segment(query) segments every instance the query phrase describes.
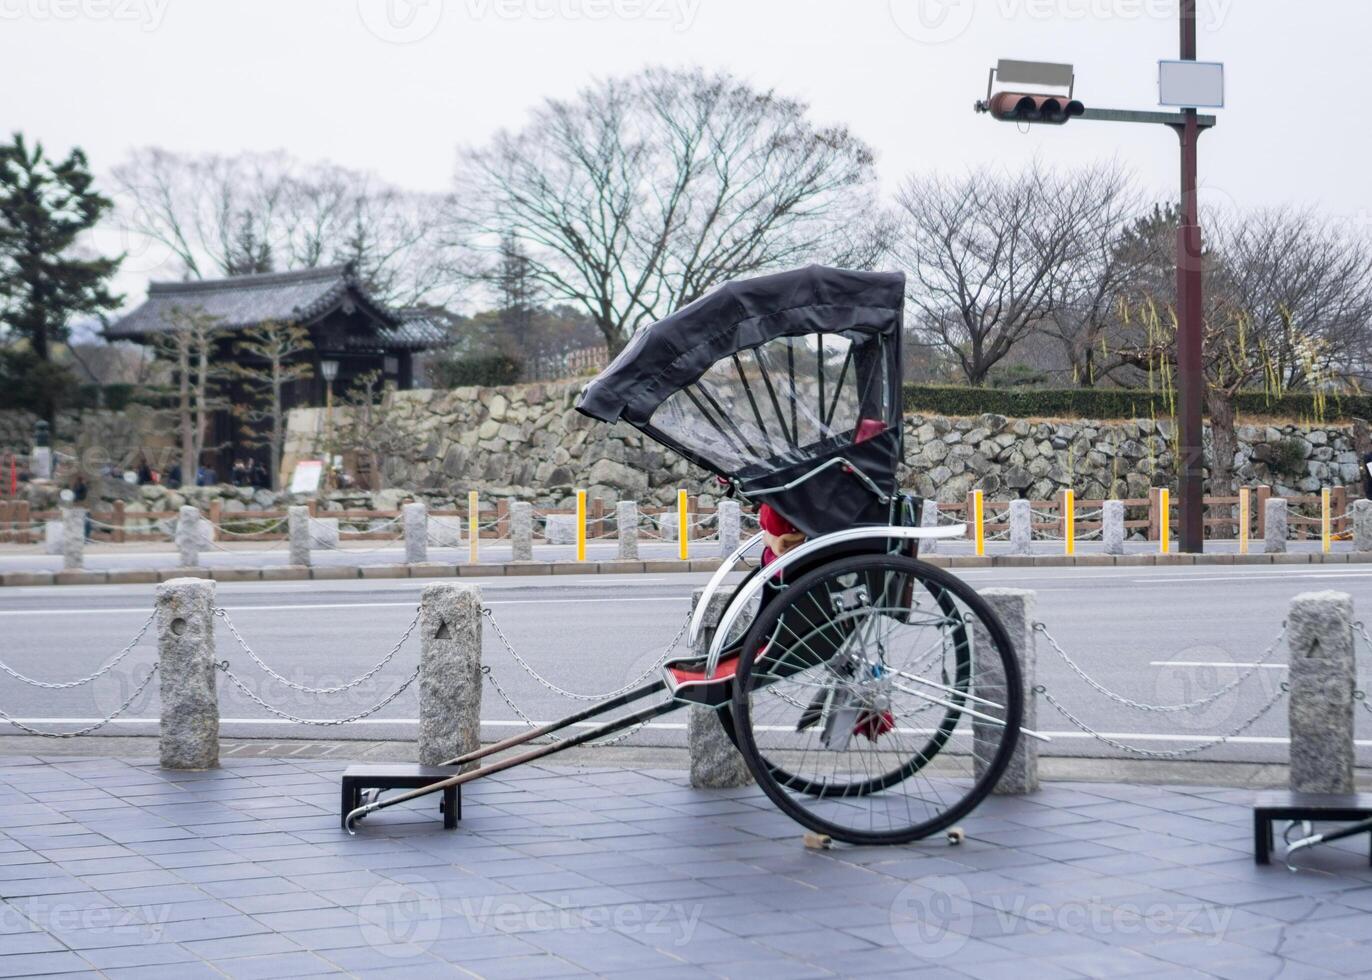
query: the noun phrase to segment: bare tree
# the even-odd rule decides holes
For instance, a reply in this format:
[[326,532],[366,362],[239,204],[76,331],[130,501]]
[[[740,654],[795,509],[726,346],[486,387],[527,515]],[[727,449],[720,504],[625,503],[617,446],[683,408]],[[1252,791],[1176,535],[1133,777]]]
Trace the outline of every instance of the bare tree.
[[365,281],[385,300],[400,306],[451,298],[451,274],[438,262],[436,230],[442,202],[436,196],[402,191],[367,173],[324,163],[307,165],[283,153],[188,156],[153,147],[138,150],[113,171],[118,193],[116,219],[125,230],[157,241],[179,258],[187,277],[194,279],[284,269],[312,268],[349,260],[355,261]]
[[287,385],[313,377],[312,366],[300,357],[313,349],[308,330],[295,324],[266,322],[245,330],[234,346],[242,359],[231,367],[232,376],[243,382],[253,401],[234,408],[244,423],[243,431],[250,444],[267,447],[269,452],[269,475],[271,488],[278,488],[281,462],[285,443],[285,422],[284,395]]
[[225,406],[217,389],[224,375],[213,357],[222,334],[218,319],[197,308],[191,309],[177,307],[168,312],[172,328],[158,335],[155,348],[159,357],[169,363],[175,395],[175,406],[172,411],[178,428],[180,445],[180,466],[183,483],[194,485],[205,447],[205,439],[212,413]]
[[892,252],[911,277],[910,300],[916,315],[915,328],[928,342],[951,355],[970,384],[984,384],[991,369],[1032,332],[1043,329],[1057,307],[1071,263],[1083,254],[1083,234],[1105,225],[1115,197],[1098,193],[1096,184],[1121,185],[1124,180],[1111,165],[1059,176],[1036,165],[1018,174],[984,169],[954,178],[935,175],[911,177],[898,195],[901,222]]
[[843,128],[814,126],[803,103],[753,88],[730,75],[654,68],[629,77],[601,82],[568,101],[548,100],[521,132],[500,132],[488,146],[463,154],[449,235],[464,270],[489,284],[500,264],[486,259],[514,241],[527,261],[527,274],[551,303],[565,302],[586,310],[612,350],[620,348],[640,325],[653,321],[728,279],[812,260],[859,266],[873,260],[879,236],[852,231],[872,223],[873,157],[869,147]]

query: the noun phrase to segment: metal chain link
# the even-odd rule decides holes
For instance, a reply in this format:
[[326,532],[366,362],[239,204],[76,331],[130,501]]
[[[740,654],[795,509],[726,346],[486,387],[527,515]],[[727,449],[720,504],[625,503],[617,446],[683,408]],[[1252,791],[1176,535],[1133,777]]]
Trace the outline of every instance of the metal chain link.
[[542,676],[515,650],[495,619],[491,607],[485,607],[483,611],[502,645],[513,658],[531,677],[548,690],[567,699],[591,702],[613,698],[632,690],[648,677],[660,669],[668,657],[677,647],[689,628],[691,618],[688,614],[680,629],[659,658],[635,678],[621,687],[609,692],[589,695],[568,691],[554,684]]
[[315,688],[293,682],[278,673],[263,661],[248,645],[231,620],[225,608],[215,608],[214,615],[223,619],[230,632],[238,644],[259,667],[273,678],[293,690],[316,695],[330,695],[349,690],[370,679],[393,659],[418,626],[420,619],[420,612],[417,607],[415,615],[396,643],[385,656],[366,672],[354,679],[339,686],[323,688]]
[[359,713],[340,719],[308,719],[293,715],[269,704],[249,689],[230,668],[227,660],[216,664],[217,669],[223,672],[228,678],[244,695],[264,709],[276,716],[288,721],[304,725],[326,727],[343,725],[364,719],[384,708],[408,689],[418,677],[420,672],[418,666],[402,684],[379,702]]
[[[481,671],[500,697],[525,725],[532,729],[540,726],[516,704],[496,678],[488,665],[483,665]],[[646,726],[646,721],[629,728],[622,732],[603,740],[586,743],[594,747],[603,747],[615,744],[624,740],[636,733]],[[539,737],[548,739],[551,743],[558,743],[565,740],[550,733]]]
[[1041,696],[1071,723],[1081,731],[1101,742],[1122,751],[1151,758],[1168,759],[1182,758],[1214,747],[1240,735],[1254,725],[1272,709],[1289,690],[1288,685],[1283,682],[1268,701],[1253,715],[1232,732],[1202,743],[1176,750],[1153,750],[1130,745],[1093,730],[1062,705],[1041,685],[1034,686],[1033,691]]
[[155,661],[150,667],[146,676],[129,697],[112,713],[100,721],[81,729],[70,732],[51,732],[33,728],[21,722],[0,710],[0,719],[32,735],[48,738],[73,738],[89,734],[107,725],[124,712],[142,694],[158,670],[160,665]]
[[1140,702],[1118,694],[1106,688],[1092,678],[1067,654],[1042,622],[1035,622],[1032,627],[1034,631],[1042,634],[1054,649],[1077,675],[1092,688],[1112,701],[1137,710],[1162,713],[1192,710],[1207,706],[1235,689],[1264,665],[1271,657],[1286,635],[1286,624],[1283,620],[1281,630],[1254,664],[1230,682],[1208,695],[1186,703],[1169,705],[1157,705]]
[[140,642],[155,619],[155,611],[144,622],[131,641],[120,650],[110,661],[93,673],[80,679],[66,682],[45,682],[26,676],[0,661],[0,671],[23,683],[35,687],[51,690],[63,690],[82,686],[94,681],[109,672],[123,660]]

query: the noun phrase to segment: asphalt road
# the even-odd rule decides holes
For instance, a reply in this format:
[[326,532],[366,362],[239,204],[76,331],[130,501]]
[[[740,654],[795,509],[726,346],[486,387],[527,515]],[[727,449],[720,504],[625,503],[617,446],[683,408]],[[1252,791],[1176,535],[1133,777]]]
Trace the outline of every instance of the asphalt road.
[[[1136,700],[1158,703],[1190,702],[1232,680],[1239,665],[1255,661],[1277,634],[1289,599],[1299,592],[1326,589],[1348,591],[1361,611],[1372,610],[1372,566],[1211,567],[979,569],[961,573],[975,587],[1014,586],[1037,591],[1037,616],[1087,672],[1104,685]],[[513,646],[540,672],[564,687],[588,695],[622,686],[654,661],[687,616],[690,592],[708,576],[674,574],[474,580]],[[311,687],[332,687],[366,671],[395,645],[412,619],[422,581],[220,583],[218,600],[256,653],[289,681]],[[63,681],[93,672],[132,639],[151,611],[152,585],[4,589],[0,594],[0,662],[42,680]],[[1038,680],[1093,728],[1150,749],[1181,750],[1210,735],[1231,731],[1257,711],[1285,677],[1283,669],[1259,668],[1239,689],[1199,711],[1163,713],[1130,710],[1095,693],[1039,638]],[[0,711],[36,727],[70,731],[110,713],[136,689],[156,655],[150,630],[120,665],[90,685],[64,690],[37,689],[0,674]],[[259,698],[292,714],[332,719],[360,712],[385,696],[414,669],[419,641],[413,636],[377,676],[344,694],[305,695],[267,676],[243,653],[221,621],[215,630],[218,652]],[[417,706],[408,690],[371,719],[341,728],[309,729],[277,719],[220,677],[224,733],[231,736],[413,739]],[[488,625],[484,637],[485,661],[516,703],[538,722],[575,710],[521,671]],[[1198,757],[1247,763],[1284,759],[1285,706],[1281,703],[1239,738]],[[1037,726],[1055,738],[1041,753],[1120,756],[1122,752],[1087,738],[1040,699]],[[129,708],[129,718],[102,731],[122,735],[156,732],[157,700],[154,682]],[[485,738],[504,737],[518,728],[517,716],[487,686],[482,710]],[[681,745],[686,716],[673,714],[632,737],[635,745]],[[1372,764],[1372,715],[1358,708],[1361,761]],[[1359,651],[1365,670],[1372,667],[1372,651]]]

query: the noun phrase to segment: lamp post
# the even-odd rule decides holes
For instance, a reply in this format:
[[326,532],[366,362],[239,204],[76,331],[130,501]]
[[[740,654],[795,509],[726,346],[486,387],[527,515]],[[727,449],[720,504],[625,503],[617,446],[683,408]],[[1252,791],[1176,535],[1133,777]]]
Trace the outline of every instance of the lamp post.
[[320,360],[320,370],[325,382],[326,408],[326,431],[325,435],[326,473],[332,473],[333,457],[332,427],[333,385],[338,373],[339,361],[331,359]]

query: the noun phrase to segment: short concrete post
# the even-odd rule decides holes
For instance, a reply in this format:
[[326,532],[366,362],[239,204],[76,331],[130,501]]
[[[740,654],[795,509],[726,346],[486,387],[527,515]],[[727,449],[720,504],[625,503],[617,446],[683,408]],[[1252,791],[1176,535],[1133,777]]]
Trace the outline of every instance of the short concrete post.
[[1291,600],[1287,621],[1289,657],[1290,789],[1295,792],[1344,794],[1354,792],[1354,692],[1356,685],[1356,656],[1353,628],[1353,604],[1350,594],[1328,591],[1301,594]]
[[616,503],[616,519],[618,546],[617,558],[621,560],[638,560],[639,517],[638,507],[636,501],[621,500]]
[[512,560],[517,561],[533,561],[533,520],[531,503],[524,501],[515,501],[510,504],[509,516],[512,547]]
[[1123,500],[1105,500],[1102,506],[1102,537],[1105,554],[1110,555],[1123,555],[1125,551],[1125,510]]
[[82,569],[84,562],[84,550],[86,530],[86,510],[79,508],[70,508],[62,511],[62,545],[63,565],[64,569]]
[[180,567],[189,568],[198,566],[203,534],[201,527],[201,514],[197,507],[187,505],[180,508],[175,531],[175,541],[178,551]]
[[311,562],[311,536],[309,508],[303,505],[288,507],[289,561],[291,565],[309,566]]
[[161,714],[159,747],[161,767],[169,769],[211,769],[219,765],[219,706],[216,683],[214,628],[215,584],[212,580],[178,577],[157,586],[155,593],[156,627],[158,639]]
[[[688,720],[688,740],[691,786],[699,788],[730,788],[751,784],[753,778],[743,758],[722,727],[719,711],[729,711],[728,703],[718,710],[698,705],[691,705]],[[704,626],[691,655],[705,657],[717,626],[730,598],[730,590],[720,589],[711,594],[705,613]],[[692,611],[696,610],[704,595],[705,589],[695,589],[692,596]]]
[[[1024,703],[1022,727],[1036,729],[1036,696],[1033,691],[1036,681],[1036,635],[1034,631],[1035,593],[1029,590],[993,588],[981,592],[1006,629],[1018,658],[1022,676]],[[994,790],[998,794],[1021,794],[1033,792],[1039,788],[1037,740],[1021,736],[1007,768]],[[1002,739],[1003,729],[992,723],[973,720],[973,733],[976,771],[980,773],[994,753],[994,746]],[[997,700],[997,692],[1005,690],[1005,681],[999,657],[993,654],[984,662],[974,663],[978,693],[990,700]],[[995,651],[985,626],[978,620],[974,620],[973,651]],[[978,704],[978,710],[994,716],[1002,713],[988,706]]]
[[740,538],[741,516],[741,509],[738,502],[731,500],[721,500],[717,507],[716,516],[720,553],[720,558],[726,558],[738,548]]
[[427,562],[428,532],[427,506],[422,502],[412,502],[402,505],[401,515],[405,549],[405,560],[407,564],[417,564]]
[[1265,502],[1264,551],[1268,553],[1283,553],[1287,552],[1288,518],[1287,500],[1283,498],[1270,498]]
[[479,586],[439,582],[426,585],[421,594],[420,608],[419,723],[419,762],[424,765],[436,765],[480,747],[480,714],[482,691],[482,601]]
[[1032,511],[1030,501],[1023,499],[1017,499],[1010,502],[1009,509],[1009,529],[1010,555],[1031,555],[1033,550],[1032,539]]
[[[932,498],[927,498],[922,502],[920,523],[922,527],[931,528],[940,526],[939,508],[936,500]],[[919,540],[919,551],[922,556],[936,554],[938,546],[938,538],[928,538]]]
[[1353,502],[1351,507],[1353,519],[1353,549],[1358,552],[1372,552],[1372,500],[1360,499]]

